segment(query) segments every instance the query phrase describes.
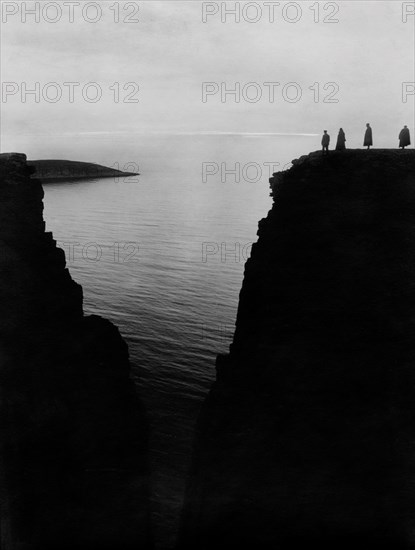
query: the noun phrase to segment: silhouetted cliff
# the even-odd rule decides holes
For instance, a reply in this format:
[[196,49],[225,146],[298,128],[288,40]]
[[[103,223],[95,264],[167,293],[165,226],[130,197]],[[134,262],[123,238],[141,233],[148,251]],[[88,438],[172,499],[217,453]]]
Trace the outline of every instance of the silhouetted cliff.
[[82,315],[82,288],[72,280],[65,266],[65,256],[45,227],[42,214],[43,191],[39,182],[29,178],[33,168],[27,167],[25,155],[0,155],[0,468],[1,514],[0,533],[2,550],[59,550],[63,549],[102,550],[152,548],[149,524],[147,458],[147,425],[142,407],[129,376],[128,350],[116,327],[101,317]]
[[317,152],[293,162],[293,168],[270,179],[275,204],[267,217],[259,222],[258,240],[246,265],[231,353],[217,358],[217,379],[201,411],[181,531],[180,548],[248,547],[287,550],[311,548],[313,543],[320,549],[415,548],[415,150],[351,150],[323,157]]

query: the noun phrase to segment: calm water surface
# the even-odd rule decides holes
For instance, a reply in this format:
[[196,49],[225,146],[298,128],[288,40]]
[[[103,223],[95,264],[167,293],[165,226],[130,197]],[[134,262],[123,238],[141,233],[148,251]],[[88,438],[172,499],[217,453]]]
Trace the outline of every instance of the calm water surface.
[[[245,262],[251,243],[256,241],[257,222],[270,210],[268,163],[280,163],[280,168],[291,160],[315,148],[314,139],[307,137],[157,136],[121,136],[68,143],[66,158],[96,162],[123,169],[129,163],[139,164],[140,177],[45,185],[45,218],[47,226],[66,253],[68,266],[74,279],[83,286],[85,312],[102,315],[117,325],[129,346],[133,376],[146,407],[151,425],[152,503],[156,538],[160,548],[172,548],[176,535],[186,476],[190,461],[194,425],[201,402],[214,379],[215,355],[227,351],[232,338]],[[219,173],[203,178],[203,163],[210,163],[209,169]],[[237,162],[236,169],[241,175],[239,183],[224,171],[234,169]]]

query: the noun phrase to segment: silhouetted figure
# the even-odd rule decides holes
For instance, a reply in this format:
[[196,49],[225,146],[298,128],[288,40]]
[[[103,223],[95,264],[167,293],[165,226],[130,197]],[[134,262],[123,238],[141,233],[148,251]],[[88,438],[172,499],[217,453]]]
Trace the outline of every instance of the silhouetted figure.
[[323,155],[326,154],[328,154],[328,149],[330,141],[330,137],[327,132],[327,130],[324,130],[324,134],[323,134],[321,143],[322,145],[322,149]]
[[342,128],[340,128],[337,139],[336,149],[337,151],[341,151],[346,149],[346,144],[345,146],[346,139],[345,134]]
[[405,125],[403,129],[401,131],[399,135],[399,147],[403,149],[411,144],[410,137],[410,132],[407,126]]
[[364,146],[367,146],[367,149],[370,149],[370,145],[371,147],[373,144],[372,130],[369,123],[367,123],[366,126],[366,130],[364,138]]

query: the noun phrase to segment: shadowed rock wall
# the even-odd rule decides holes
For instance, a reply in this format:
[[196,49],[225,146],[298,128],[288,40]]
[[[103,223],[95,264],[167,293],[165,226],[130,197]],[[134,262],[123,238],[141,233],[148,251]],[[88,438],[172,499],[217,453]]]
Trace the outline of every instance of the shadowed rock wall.
[[0,464],[0,536],[2,550],[52,550],[62,549],[103,550],[153,548],[149,520],[147,456],[147,424],[144,412],[131,380],[127,346],[114,325],[99,316],[84,316],[82,308],[82,288],[74,282],[65,266],[65,255],[46,228],[43,219],[43,191],[39,182],[30,178],[31,168],[27,167],[25,154],[0,154]]
[[258,238],[245,268],[234,337],[229,355],[217,358],[217,380],[204,404],[198,422],[193,465],[190,475],[179,544],[180,548],[207,548],[249,546],[253,548],[306,549],[313,543],[320,549],[415,548],[415,150],[350,150],[323,158],[318,152],[294,161],[291,170],[277,174],[270,180],[274,201],[273,208],[259,224]]

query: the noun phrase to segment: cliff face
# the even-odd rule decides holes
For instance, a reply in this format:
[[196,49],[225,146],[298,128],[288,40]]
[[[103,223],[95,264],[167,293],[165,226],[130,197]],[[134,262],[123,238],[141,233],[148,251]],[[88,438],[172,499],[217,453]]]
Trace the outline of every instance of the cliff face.
[[30,178],[31,168],[27,167],[25,155],[0,155],[0,464],[1,514],[0,533],[2,550],[111,549],[152,548],[149,524],[147,459],[147,426],[143,409],[129,377],[128,350],[116,327],[99,316],[83,316],[81,287],[74,282],[65,266],[65,256],[45,228],[42,215],[43,190],[39,182]]
[[275,204],[267,217],[259,223],[258,239],[246,264],[231,354],[217,358],[217,379],[201,411],[181,531],[180,547],[211,548],[224,545],[232,548],[242,544],[255,548],[304,549],[314,542],[319,549],[360,548],[415,548],[415,151],[352,150],[323,157],[317,152],[293,162],[293,168],[270,179]]

